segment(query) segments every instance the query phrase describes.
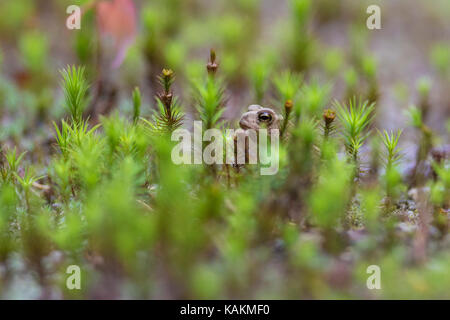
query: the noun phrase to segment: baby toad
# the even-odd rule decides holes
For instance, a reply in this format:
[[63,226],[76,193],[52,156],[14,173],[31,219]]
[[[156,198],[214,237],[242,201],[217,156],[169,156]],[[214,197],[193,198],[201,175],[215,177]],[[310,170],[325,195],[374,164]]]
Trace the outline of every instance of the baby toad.
[[247,112],[242,115],[239,123],[240,127],[244,130],[252,129],[257,130],[267,128],[269,133],[273,129],[279,129],[280,123],[283,119],[281,115],[277,115],[273,110],[269,108],[265,108],[259,105],[250,105]]

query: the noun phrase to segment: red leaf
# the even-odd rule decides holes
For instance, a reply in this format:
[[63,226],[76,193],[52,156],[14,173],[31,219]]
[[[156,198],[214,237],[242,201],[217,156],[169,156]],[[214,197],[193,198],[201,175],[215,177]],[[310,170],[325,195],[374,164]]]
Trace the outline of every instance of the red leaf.
[[109,1],[103,0],[98,2],[96,7],[97,21],[101,35],[109,36],[113,39],[116,49],[116,56],[113,62],[113,68],[116,68],[120,66],[124,59],[128,48],[135,39],[137,30],[136,21],[136,10],[132,0],[117,0]]

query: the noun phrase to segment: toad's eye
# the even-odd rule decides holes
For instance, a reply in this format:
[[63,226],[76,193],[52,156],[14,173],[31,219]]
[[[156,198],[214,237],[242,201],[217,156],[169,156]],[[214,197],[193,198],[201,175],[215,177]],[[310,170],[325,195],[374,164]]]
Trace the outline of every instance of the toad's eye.
[[258,114],[258,119],[261,123],[262,122],[268,123],[272,121],[272,115],[268,112],[262,112]]

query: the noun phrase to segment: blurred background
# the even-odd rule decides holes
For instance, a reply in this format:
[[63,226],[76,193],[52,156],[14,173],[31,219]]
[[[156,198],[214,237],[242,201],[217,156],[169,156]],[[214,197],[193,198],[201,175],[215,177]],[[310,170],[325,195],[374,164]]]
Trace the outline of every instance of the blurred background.
[[[446,0],[424,1],[334,1],[328,0],[304,1],[236,0],[227,1],[177,0],[132,1],[136,9],[134,14],[110,17],[111,22],[102,29],[95,1],[33,0],[0,1],[0,28],[3,108],[13,115],[23,106],[28,112],[13,117],[26,117],[29,122],[38,112],[57,116],[61,111],[60,102],[50,97],[61,97],[58,81],[59,70],[69,64],[86,65],[91,83],[105,109],[126,108],[124,100],[135,86],[139,86],[148,105],[153,103],[157,75],[163,67],[176,71],[178,91],[187,110],[191,103],[187,98],[190,78],[202,73],[211,48],[216,49],[222,76],[226,79],[228,100],[226,117],[235,120],[250,103],[273,104],[273,87],[270,81],[285,69],[302,72],[305,79],[327,86],[329,99],[344,99],[356,93],[377,101],[378,123],[384,128],[399,128],[405,125],[402,110],[417,101],[419,86],[430,86],[432,110],[427,120],[439,133],[445,133],[445,123],[450,111],[448,87],[449,74],[450,4]],[[73,4],[81,6],[84,12],[80,30],[67,30],[66,25],[66,8]],[[367,8],[372,3],[381,7],[382,30],[368,30],[366,26]],[[127,51],[118,68],[111,68],[111,62],[120,50]],[[23,127],[10,130],[26,130],[26,123]],[[18,87],[22,94],[13,94]]]

